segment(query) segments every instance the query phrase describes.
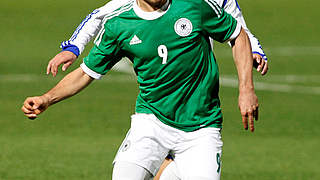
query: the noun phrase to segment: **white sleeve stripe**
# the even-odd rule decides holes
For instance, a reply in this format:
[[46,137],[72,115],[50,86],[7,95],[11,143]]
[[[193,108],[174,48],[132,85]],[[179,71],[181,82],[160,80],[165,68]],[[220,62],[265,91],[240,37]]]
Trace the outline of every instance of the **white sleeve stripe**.
[[[108,20],[116,16],[118,16],[122,13],[130,10],[133,6],[133,4],[125,4],[127,5],[123,6],[117,10],[114,11],[109,14],[106,15],[103,20],[102,26],[104,26],[104,25],[107,21]],[[95,38],[94,42],[98,47],[100,43],[105,32],[105,30],[106,29],[102,28],[96,37],[96,40]]]
[[[99,15],[97,15],[100,11],[100,9],[97,9],[95,10],[86,17],[77,28],[76,31],[75,31],[70,39],[70,41],[74,41],[77,37],[80,32],[86,24],[90,19],[94,19],[97,17],[94,17]],[[129,5],[130,8],[130,5],[133,5],[129,3],[130,4],[125,4],[125,5],[120,7],[119,9],[121,10],[121,8],[125,8]],[[116,10],[111,12],[111,16],[114,14],[115,14],[120,10]],[[106,14],[105,17],[109,19],[108,16],[110,16],[110,14]]]
[[115,10],[110,13],[106,14],[105,19],[111,19],[113,17],[120,15],[120,14],[129,10],[133,7],[133,4],[131,3],[127,4],[126,4],[120,7],[119,9]]
[[72,41],[77,37],[79,33],[82,29],[85,24],[93,17],[93,15],[97,14],[100,10],[97,9],[95,10],[91,13],[83,20],[74,33],[70,39],[70,41]]
[[218,17],[220,17],[222,13],[222,11],[218,4],[214,1],[210,0],[205,0],[205,1],[215,12]]
[[102,40],[102,36],[104,35],[105,31],[105,30],[103,27],[101,30],[94,41],[94,43],[98,46],[99,46]]
[[85,73],[91,77],[95,79],[101,79],[101,77],[104,76],[100,74],[95,72],[86,66],[85,63],[82,63],[80,66]]

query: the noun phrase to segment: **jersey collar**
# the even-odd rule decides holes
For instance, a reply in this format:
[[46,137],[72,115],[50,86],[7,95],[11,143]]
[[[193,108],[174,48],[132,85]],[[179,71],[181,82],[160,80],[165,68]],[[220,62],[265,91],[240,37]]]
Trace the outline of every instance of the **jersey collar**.
[[161,8],[157,10],[152,12],[148,12],[144,11],[138,6],[137,1],[138,0],[134,0],[136,1],[133,4],[133,9],[137,16],[138,16],[143,19],[148,20],[152,20],[156,19],[160,17],[166,13],[170,7],[170,0],[167,0],[167,1]]

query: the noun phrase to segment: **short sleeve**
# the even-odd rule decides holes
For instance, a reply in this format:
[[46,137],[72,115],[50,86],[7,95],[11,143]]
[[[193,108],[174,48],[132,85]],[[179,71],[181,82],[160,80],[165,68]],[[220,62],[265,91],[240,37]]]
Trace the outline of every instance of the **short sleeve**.
[[241,27],[240,23],[229,14],[224,11],[214,0],[202,0],[201,7],[201,24],[204,31],[209,34],[210,37],[219,42],[222,42],[229,41],[236,38],[239,34],[241,29]]
[[120,47],[117,42],[117,38],[114,36],[112,32],[105,27],[98,35],[95,41],[95,45],[94,46],[91,50],[87,57],[84,58],[83,63],[81,67],[85,73],[86,73],[93,78],[98,79],[100,79],[102,75],[105,75],[117,62],[121,60],[122,56]]

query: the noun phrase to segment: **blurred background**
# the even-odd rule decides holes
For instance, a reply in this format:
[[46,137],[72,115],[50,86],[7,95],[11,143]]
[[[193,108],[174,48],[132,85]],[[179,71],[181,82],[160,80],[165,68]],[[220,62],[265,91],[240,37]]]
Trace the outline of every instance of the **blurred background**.
[[[135,100],[138,92],[138,86],[133,74],[122,72],[111,72],[100,81],[96,81],[77,96],[53,106],[33,122],[24,117],[20,109],[24,100],[28,96],[40,95],[50,89],[67,73],[78,67],[82,59],[92,47],[92,43],[74,65],[66,72],[61,72],[54,78],[45,74],[48,61],[60,51],[59,46],[61,42],[68,39],[78,25],[92,10],[105,4],[107,1],[93,0],[44,1],[36,0],[1,0],[0,5],[0,134],[0,179],[7,180],[48,180],[111,179],[112,161],[130,125],[130,115],[134,113]],[[243,130],[237,103],[238,93],[236,81],[236,70],[233,63],[231,50],[226,44],[215,44],[215,53],[219,63],[221,78],[221,88],[220,95],[222,102],[224,117],[223,139],[224,141],[222,179],[227,180],[313,180],[320,179],[319,163],[320,133],[319,129],[320,123],[320,69],[320,29],[318,9],[320,2],[316,1],[280,0],[256,1],[238,0],[249,28],[259,39],[269,59],[270,70],[264,78],[258,73],[254,73],[256,90],[260,103],[260,118],[256,125],[256,132],[252,133]]]

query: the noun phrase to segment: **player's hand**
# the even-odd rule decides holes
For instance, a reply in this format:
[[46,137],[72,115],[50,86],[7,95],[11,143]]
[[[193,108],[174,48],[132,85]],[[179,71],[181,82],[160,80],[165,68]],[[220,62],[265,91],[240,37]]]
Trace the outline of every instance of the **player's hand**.
[[257,120],[258,120],[258,107],[259,107],[258,103],[258,99],[256,95],[253,90],[247,90],[249,91],[240,92],[239,95],[239,108],[241,113],[243,125],[246,130],[248,129],[248,124],[249,122],[249,127],[251,132],[255,131],[254,130],[254,119]]
[[37,118],[37,114],[38,115],[47,109],[49,105],[49,100],[44,96],[38,96],[36,97],[29,97],[25,100],[21,109],[24,113],[24,115],[28,117],[28,118],[33,120],[33,119]]
[[73,53],[69,51],[63,51],[58,54],[52,59],[49,62],[47,68],[47,74],[53,73],[51,74],[55,77],[58,72],[58,69],[61,64],[65,64],[62,67],[62,71],[65,71],[77,58],[77,56]]
[[256,67],[257,71],[261,73],[261,75],[265,75],[268,71],[268,62],[266,60],[265,61],[261,55],[254,53],[253,54],[254,66]]

